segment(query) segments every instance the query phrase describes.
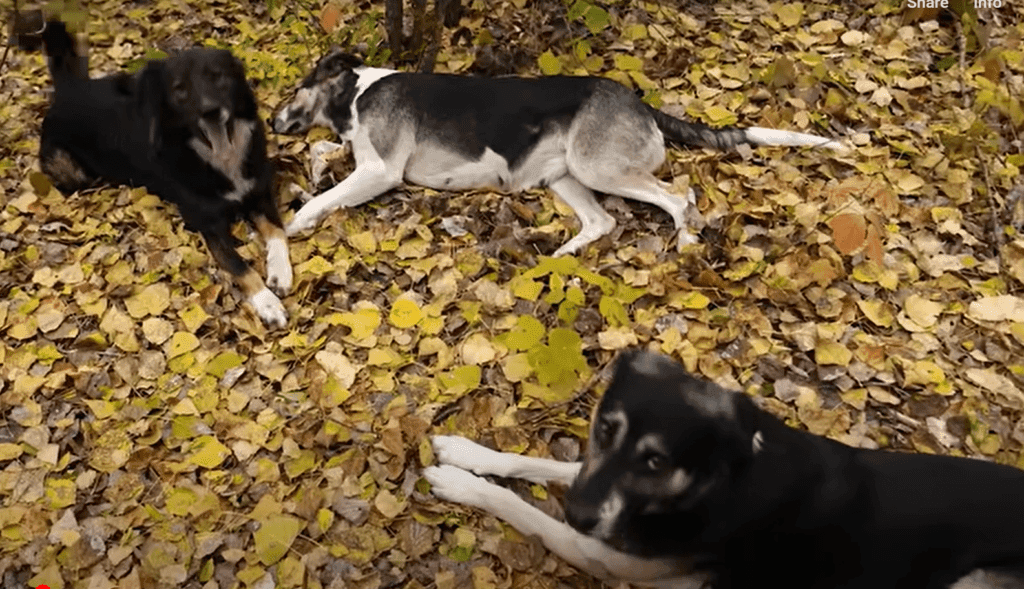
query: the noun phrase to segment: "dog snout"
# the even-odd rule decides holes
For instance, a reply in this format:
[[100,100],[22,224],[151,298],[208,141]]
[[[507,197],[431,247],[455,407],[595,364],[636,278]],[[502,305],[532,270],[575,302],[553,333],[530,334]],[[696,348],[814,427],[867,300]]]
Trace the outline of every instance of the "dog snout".
[[598,525],[600,517],[598,507],[567,500],[565,506],[565,515],[566,521],[571,527],[584,534],[588,534]]

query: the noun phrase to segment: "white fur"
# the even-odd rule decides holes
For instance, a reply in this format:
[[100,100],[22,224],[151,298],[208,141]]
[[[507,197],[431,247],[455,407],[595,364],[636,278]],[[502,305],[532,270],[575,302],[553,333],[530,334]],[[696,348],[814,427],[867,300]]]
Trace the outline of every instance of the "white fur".
[[526,502],[510,490],[488,482],[459,467],[444,463],[445,459],[464,460],[463,451],[468,452],[479,473],[513,477],[526,463],[531,474],[564,474],[564,463],[536,458],[529,459],[529,463],[520,462],[524,457],[513,454],[479,452],[479,446],[467,440],[445,436],[434,437],[435,453],[442,464],[425,469],[423,474],[432,487],[432,493],[441,499],[482,509],[505,521],[525,535],[538,537],[546,548],[564,560],[595,577],[663,589],[699,589],[707,579],[704,575],[686,573],[690,570],[687,560],[667,559],[646,559],[617,551],[598,539],[581,534],[565,523],[556,520]]
[[591,531],[589,535],[599,539],[606,540],[612,536],[617,522],[625,505],[624,500],[620,491],[615,489],[610,492],[608,496],[600,506],[598,510],[598,521]]
[[287,314],[285,309],[279,298],[272,292],[268,288],[264,288],[250,297],[249,302],[266,325],[276,328],[284,328],[287,324]]
[[439,463],[451,465],[478,474],[488,474],[510,478],[519,478],[543,485],[552,482],[569,485],[575,480],[581,465],[577,462],[562,462],[508,453],[502,453],[492,450],[465,438],[454,436],[433,436],[432,441],[435,454]]
[[267,243],[267,286],[283,297],[290,291],[293,280],[293,272],[290,262],[287,243],[285,239],[279,238],[270,238]]
[[807,146],[832,149],[839,151],[845,150],[846,146],[839,142],[828,140],[819,136],[789,131],[756,127],[745,128],[745,136],[750,142],[758,145],[777,146]]

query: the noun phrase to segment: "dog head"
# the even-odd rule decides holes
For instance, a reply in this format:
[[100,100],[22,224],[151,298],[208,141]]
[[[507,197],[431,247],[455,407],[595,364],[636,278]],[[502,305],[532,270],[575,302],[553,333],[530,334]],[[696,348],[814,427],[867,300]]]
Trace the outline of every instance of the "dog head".
[[657,542],[643,532],[668,517],[684,516],[723,488],[750,463],[759,444],[751,411],[756,411],[750,399],[689,375],[679,364],[662,355],[639,351],[624,353],[618,360],[611,384],[596,409],[591,426],[589,443],[580,473],[565,497],[566,520],[576,529],[629,553],[649,555],[658,552]]
[[[272,127],[275,132],[285,134],[294,134],[303,133],[314,125],[319,125],[333,128],[332,119],[326,111],[334,99],[344,94],[343,89],[348,88],[354,90],[356,77],[353,69],[363,66],[362,60],[345,53],[338,48],[333,48],[330,52],[319,60],[311,72],[302,82],[291,98],[282,105],[273,120]],[[337,133],[342,133],[344,129],[332,129]]]
[[187,127],[192,135],[210,147],[231,142],[235,134],[235,125],[241,119],[247,122],[257,120],[255,97],[247,82],[242,63],[227,50],[199,48],[188,50],[164,60],[150,62],[141,74],[139,99],[144,109],[159,104],[160,112],[153,114],[165,125]]

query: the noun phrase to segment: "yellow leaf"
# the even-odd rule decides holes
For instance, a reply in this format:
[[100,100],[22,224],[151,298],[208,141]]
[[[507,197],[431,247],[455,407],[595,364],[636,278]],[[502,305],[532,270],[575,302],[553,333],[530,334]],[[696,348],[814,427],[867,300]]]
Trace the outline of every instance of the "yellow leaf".
[[944,304],[931,301],[917,294],[912,294],[905,299],[904,304],[904,310],[906,314],[914,323],[924,328],[929,328],[935,325],[940,314],[944,309]]
[[167,352],[168,358],[174,358],[194,350],[199,347],[200,343],[198,339],[194,334],[187,332],[177,332],[172,336],[169,349]]
[[377,495],[374,501],[374,504],[378,511],[388,519],[393,519],[401,513],[407,505],[407,502],[400,502],[392,493],[383,488]]
[[1003,321],[1024,322],[1024,298],[1017,297],[1010,295],[1001,295],[982,298],[972,302],[968,307],[967,316],[973,319],[992,322]]
[[738,120],[735,114],[720,106],[716,105],[712,105],[705,109],[705,114],[708,120],[715,125],[730,125],[735,124]]
[[467,338],[462,344],[461,349],[462,360],[467,364],[477,365],[484,364],[493,360],[496,355],[496,350],[485,335],[481,333],[475,333]]
[[371,254],[375,252],[377,248],[377,240],[373,233],[369,231],[365,231],[360,233],[355,233],[348,236],[348,241],[350,245],[363,254]]
[[778,4],[773,5],[772,9],[775,15],[784,26],[789,27],[793,27],[799,24],[804,12],[804,7],[802,2],[795,2],[793,3]]
[[8,443],[0,443],[0,461],[7,461],[12,460],[20,456],[23,452],[22,446],[20,444]]
[[944,371],[938,365],[931,361],[923,360],[922,361],[908,362],[904,364],[904,386],[910,386],[916,384],[926,385],[933,384],[940,384],[946,380]]
[[637,71],[641,70],[643,66],[643,62],[641,59],[631,55],[625,54],[615,54],[614,59],[615,67],[621,70],[628,71],[632,70]]
[[359,368],[353,365],[346,355],[344,355],[343,350],[339,344],[333,343],[333,347],[329,344],[325,349],[318,352],[314,356],[317,362],[328,372],[338,379],[339,384],[345,389],[349,389],[353,384]]
[[389,318],[391,324],[400,328],[409,328],[414,326],[422,319],[423,315],[422,311],[415,301],[407,298],[403,298],[396,301],[393,306]]
[[1015,409],[1024,408],[1024,392],[1009,378],[997,373],[991,369],[969,368],[964,372],[967,379],[998,397],[1006,404]]
[[197,304],[193,304],[179,312],[179,316],[184,324],[185,328],[190,332],[195,332],[210,316],[202,307]]
[[174,328],[172,323],[164,319],[156,317],[151,317],[144,320],[142,324],[142,332],[147,341],[155,345],[161,345],[174,334]]
[[329,261],[318,255],[316,255],[297,266],[296,273],[303,274],[307,273],[316,276],[320,276],[334,272],[334,267]]
[[504,376],[511,382],[519,382],[531,375],[534,371],[529,361],[528,353],[519,353],[507,357],[502,365]]
[[860,309],[869,320],[876,325],[887,328],[892,326],[895,316],[889,304],[885,301],[874,299],[868,300],[858,300],[857,304]]
[[632,346],[638,345],[638,339],[635,332],[632,327],[622,326],[620,327],[614,327],[598,333],[598,342],[602,349],[609,350],[617,350]]
[[223,462],[231,453],[229,449],[221,443],[214,437],[210,435],[198,437],[193,445],[194,453],[188,458],[188,462],[204,468],[212,469],[220,466]]
[[825,341],[823,342],[818,342],[815,348],[815,362],[820,365],[834,365],[847,366],[850,362],[853,355],[850,350],[840,343]]
[[550,50],[547,50],[538,57],[538,64],[541,70],[544,74],[549,76],[559,74],[562,70],[561,62],[559,60]]
[[157,283],[146,286],[134,295],[125,300],[125,305],[129,315],[137,319],[145,317],[148,315],[158,315],[168,308],[169,304],[170,292],[168,287],[162,283]]
[[273,565],[283,558],[299,533],[302,525],[299,519],[288,515],[273,515],[266,520],[254,534],[254,540],[256,553],[261,563],[267,566]]

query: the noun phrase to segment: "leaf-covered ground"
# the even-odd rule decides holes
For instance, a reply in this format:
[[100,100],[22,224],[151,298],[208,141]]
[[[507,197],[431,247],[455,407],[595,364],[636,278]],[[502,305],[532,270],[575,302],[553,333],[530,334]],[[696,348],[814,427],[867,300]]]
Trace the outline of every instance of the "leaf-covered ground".
[[[904,8],[893,2],[573,3],[550,0],[473,0],[458,27],[445,33],[437,70],[464,73],[587,73],[613,76],[667,109],[712,123],[771,126],[843,137],[855,148],[843,155],[799,149],[761,149],[729,154],[672,150],[662,174],[680,192],[695,186],[706,227],[694,252],[675,254],[668,216],[646,205],[605,198],[620,225],[579,257],[547,258],[577,227],[571,212],[543,190],[512,198],[485,192],[449,194],[409,187],[363,207],[333,214],[314,231],[290,242],[296,278],[287,330],[267,332],[180,217],[143,191],[109,187],[63,198],[39,173],[35,150],[50,83],[40,56],[10,51],[0,85],[0,586],[105,588],[599,587],[492,517],[431,499],[417,473],[432,461],[428,434],[455,432],[504,450],[575,459],[600,379],[617,349],[636,344],[663,350],[711,380],[747,391],[788,423],[856,445],[974,456],[1024,466],[1024,192],[1022,8],[1015,1],[957,16]],[[267,116],[327,44],[353,46],[384,64],[382,6],[365,2],[306,3],[144,0],[92,2],[86,6],[93,72],[108,71],[195,43],[230,48],[244,60]],[[327,135],[316,130],[306,138],[270,137],[284,179],[306,182],[309,144]],[[263,244],[238,227],[244,254],[262,268]],[[522,486],[545,509],[558,513],[558,496]]]

